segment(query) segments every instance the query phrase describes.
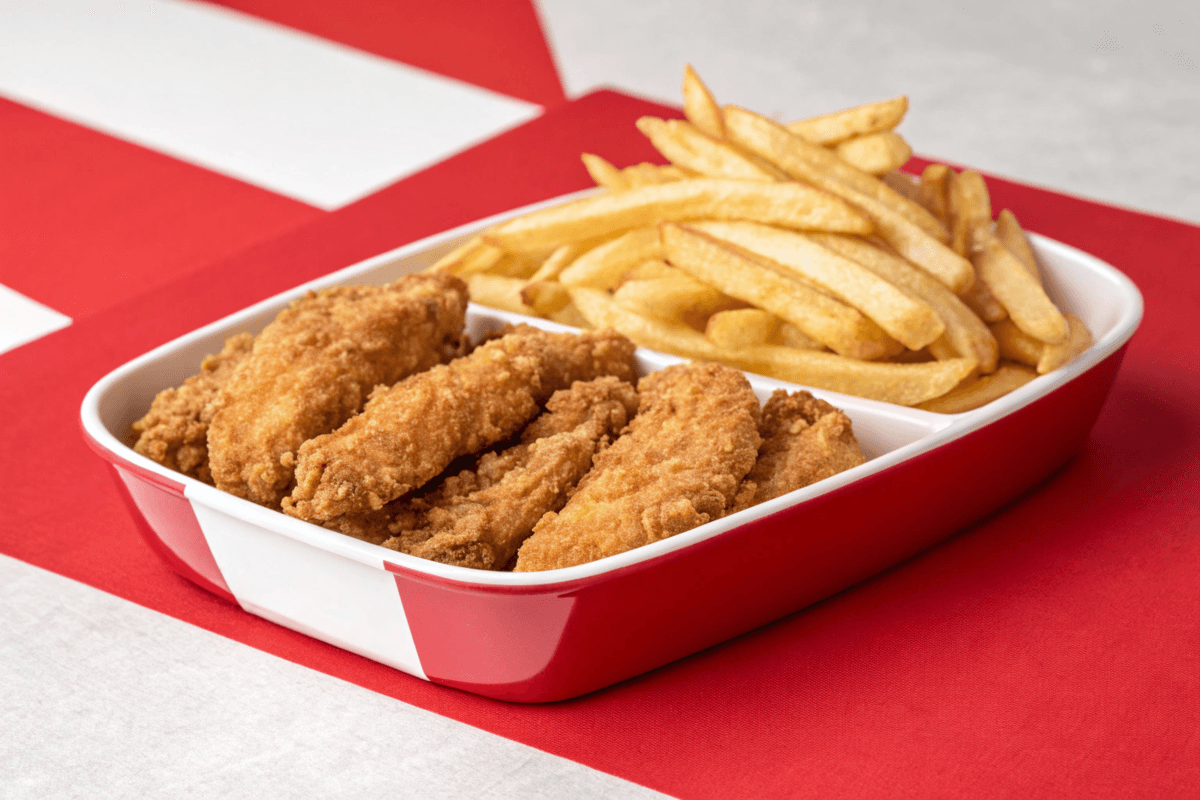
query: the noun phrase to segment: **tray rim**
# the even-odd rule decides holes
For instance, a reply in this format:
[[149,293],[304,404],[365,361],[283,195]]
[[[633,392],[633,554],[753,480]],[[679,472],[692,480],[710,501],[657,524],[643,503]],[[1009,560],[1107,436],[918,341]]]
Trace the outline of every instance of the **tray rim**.
[[[1117,352],[1133,336],[1144,314],[1143,296],[1131,280],[1112,265],[1080,249],[1038,234],[1030,233],[1035,250],[1054,252],[1102,274],[1113,284],[1123,302],[1118,319],[1111,329],[1075,360],[976,410],[953,415],[939,414],[780,381],[746,372],[751,382],[792,389],[806,388],[836,404],[864,407],[876,413],[892,413],[926,425],[931,433],[852,469],[812,485],[662,541],[582,565],[541,572],[519,573],[485,572],[429,561],[374,545],[268,509],[171,470],[139,454],[108,430],[100,418],[100,402],[126,377],[224,329],[278,307],[308,291],[323,288],[419,254],[449,248],[494,223],[598,191],[587,189],[488,217],[406,244],[293,287],[182,335],[120,365],[96,382],[87,392],[79,409],[83,432],[100,455],[112,463],[131,468],[145,480],[154,475],[156,485],[182,486],[186,498],[232,517],[328,552],[372,567],[458,588],[504,593],[569,592],[619,571],[648,569],[654,561],[757,520],[801,505],[806,501],[891,468],[999,420],[1061,388]],[[549,330],[575,330],[557,323],[474,305],[471,310],[495,319],[533,324]],[[639,354],[661,367],[688,359],[639,347]]]

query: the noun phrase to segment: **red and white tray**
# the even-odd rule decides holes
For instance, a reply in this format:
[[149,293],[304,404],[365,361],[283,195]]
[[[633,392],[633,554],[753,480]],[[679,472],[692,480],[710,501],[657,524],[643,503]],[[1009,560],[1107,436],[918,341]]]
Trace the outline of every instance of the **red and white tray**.
[[[896,564],[1019,496],[1059,468],[1082,447],[1116,376],[1125,347],[1142,318],[1142,296],[1124,274],[1090,255],[1044,237],[1033,237],[1051,299],[1084,320],[1097,342],[1075,361],[978,410],[945,416],[812,388],[850,416],[868,463],[814,485],[652,545],[585,565],[539,573],[491,573],[444,565],[390,551],[269,510],[173,472],[134,452],[126,443],[130,424],[144,413],[158,390],[179,384],[232,333],[260,330],[292,299],[311,289],[350,283],[382,284],[424,268],[481,228],[545,203],[434,236],[328,275],[181,337],[120,367],[96,383],[85,397],[80,414],[86,439],[111,467],[147,542],[183,576],[261,617],[434,682],[509,701],[542,702],[578,696],[673,661],[797,611]],[[468,322],[474,336],[513,320],[561,330],[554,324],[472,305]],[[640,348],[639,368],[649,373],[681,359]],[[751,374],[750,381],[762,400],[783,383]]]

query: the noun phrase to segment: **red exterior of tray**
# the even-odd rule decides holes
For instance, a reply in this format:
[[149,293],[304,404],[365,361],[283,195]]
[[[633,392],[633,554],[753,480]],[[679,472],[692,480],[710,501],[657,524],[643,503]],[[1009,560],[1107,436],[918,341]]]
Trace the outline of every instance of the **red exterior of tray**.
[[152,550],[179,574],[202,588],[236,604],[236,599],[228,587],[212,554],[189,500],[185,497],[183,485],[126,461],[98,443],[84,429],[83,436],[88,445],[108,463],[114,483],[140,533]]
[[709,539],[618,570],[564,584],[513,588],[464,584],[391,565],[424,672],[432,681],[494,698],[522,702],[544,702],[576,697],[650,670],[779,619],[853,585],[919,553],[1026,492],[1064,465],[1083,445],[1112,386],[1125,351],[1125,347],[1055,391],[979,429],[883,471]]

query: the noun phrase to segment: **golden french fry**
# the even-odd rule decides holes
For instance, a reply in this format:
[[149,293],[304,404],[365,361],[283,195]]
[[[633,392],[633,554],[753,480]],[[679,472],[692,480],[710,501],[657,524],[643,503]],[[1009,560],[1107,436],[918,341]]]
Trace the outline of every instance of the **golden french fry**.
[[547,316],[561,310],[570,302],[570,297],[565,286],[557,282],[551,281],[541,281],[524,284],[520,292],[520,297],[523,304],[531,308],[533,313],[542,316]]
[[961,413],[981,407],[1009,393],[1037,377],[1034,371],[1023,365],[1006,363],[1000,365],[996,372],[973,381],[967,382],[942,396],[917,404],[917,408],[938,413],[949,414]]
[[952,220],[951,237],[951,246],[954,251],[964,256],[968,255],[971,242],[971,232],[977,227],[992,224],[992,213],[989,193],[984,180],[980,174],[971,170],[965,170],[957,175],[950,173],[948,198],[950,215]]
[[986,325],[955,295],[939,282],[907,262],[858,238],[831,234],[811,234],[810,238],[830,250],[855,261],[900,288],[920,298],[933,309],[945,326],[945,335],[959,355],[976,359],[981,372],[990,373],[996,369],[998,356],[996,342]]
[[834,149],[837,155],[851,165],[869,174],[880,176],[900,168],[912,157],[912,150],[904,138],[892,131],[884,131],[854,137],[838,144]]
[[1044,374],[1050,372],[1066,364],[1091,347],[1093,340],[1090,332],[1082,321],[1074,315],[1069,313],[1065,315],[1069,326],[1069,332],[1066,340],[1058,344],[1048,344],[1044,346],[1043,354],[1036,366],[1038,374]]
[[482,246],[483,242],[480,236],[470,238],[441,257],[424,271],[434,273],[444,272],[454,273],[465,256],[476,248]]
[[674,165],[661,166],[644,162],[621,170],[621,176],[630,188],[667,183],[680,180],[691,176],[691,174]]
[[918,180],[910,174],[897,170],[893,170],[881,176],[881,180],[891,188],[901,195],[914,202],[920,202],[920,188]]
[[761,345],[737,349],[718,347],[690,327],[642,316],[620,307],[605,292],[584,288],[570,290],[574,303],[594,327],[615,329],[642,346],[696,360],[718,361],[781,380],[903,405],[913,405],[948,392],[974,369],[974,359],[905,364],[861,361],[827,353],[776,345]]
[[588,329],[592,327],[588,320],[582,314],[572,301],[559,310],[551,313],[547,315],[550,320],[560,323],[583,329]]
[[669,221],[704,218],[715,219],[745,219],[801,230],[824,230],[857,233],[870,233],[872,225],[866,218],[843,201],[813,187],[792,183],[762,183],[745,181],[698,178],[595,195],[537,211],[499,224],[483,232],[485,241],[511,252],[523,252]]
[[455,274],[462,277],[488,272],[500,263],[506,254],[505,250],[485,241],[464,255],[454,270]]
[[[810,183],[857,205],[859,196],[870,198],[939,242],[949,241],[949,234],[939,221],[922,207],[899,194],[877,178],[850,165],[826,148],[809,142],[768,118],[735,106],[726,106],[723,111],[727,138],[735,144],[767,160],[795,179]],[[845,195],[848,190],[855,199]]]
[[972,286],[959,295],[964,304],[981,319],[988,323],[994,323],[1004,319],[1008,316],[1007,311],[999,302],[988,288],[987,284],[981,280],[977,280]]
[[610,241],[589,250],[577,258],[558,275],[562,284],[605,289],[615,285],[626,272],[648,259],[661,258],[663,254],[659,231],[656,227],[635,228]]
[[676,166],[710,177],[746,180],[769,181],[777,180],[776,174],[759,166],[726,143],[712,139],[687,122],[679,120],[666,120],[647,116],[637,120],[636,126],[651,142],[658,151]]
[[612,295],[614,302],[623,307],[642,315],[671,322],[688,322],[692,319],[704,319],[712,313],[741,305],[739,302],[723,294],[718,290],[683,273],[678,276],[629,281],[622,284]]
[[682,90],[685,117],[701,132],[717,140],[724,138],[724,128],[721,110],[710,91],[695,72],[689,63],[685,67]]
[[1067,338],[1069,327],[1066,319],[1048,297],[1039,283],[1004,246],[988,227],[979,227],[973,230],[972,258],[981,279],[1000,303],[1005,307],[1016,326],[1026,333],[1049,344],[1059,344]]
[[1041,283],[1040,268],[1035,254],[1025,233],[1015,215],[1009,209],[1005,209],[1000,212],[996,222],[996,233],[1005,246],[1036,279]]
[[444,256],[428,268],[427,272],[444,272],[463,276],[487,271],[497,264],[505,256],[505,251],[487,242],[479,235],[470,239]]
[[953,345],[948,336],[944,335],[928,346],[927,350],[932,357],[938,360],[945,360],[960,357],[960,353],[957,348]]
[[810,142],[822,145],[834,145],[855,136],[890,130],[898,125],[907,111],[908,103],[906,95],[892,99],[868,104],[832,113],[793,122],[787,125],[788,130]]
[[627,281],[632,280],[661,278],[687,274],[669,265],[660,258],[649,258],[635,266],[622,275],[617,284],[618,286]]
[[630,188],[628,182],[622,174],[621,170],[617,168],[609,162],[601,157],[590,153],[582,153],[581,159],[590,175],[597,185],[616,191]]
[[502,310],[522,314],[536,315],[533,309],[526,305],[522,298],[522,290],[527,285],[525,280],[482,273],[468,275],[467,282],[471,301],[477,303]]
[[820,351],[824,351],[828,349],[819,342],[806,335],[792,324],[784,321],[778,330],[778,342],[770,342],[784,345],[788,347]]
[[802,234],[753,223],[739,222],[692,222],[685,226],[764,258],[801,276],[872,319],[889,334],[910,349],[919,350],[938,338],[944,331],[943,323],[929,306],[905,293],[863,266],[828,249]]
[[773,313],[837,352],[853,358],[871,359],[886,355],[890,338],[878,325],[851,307],[798,282],[782,271],[778,271],[747,252],[690,229],[669,223],[661,226],[663,246],[669,263],[730,296]]
[[918,202],[929,211],[946,226],[950,226],[949,195],[949,185],[953,172],[949,167],[943,164],[931,164],[924,169],[920,178],[918,192]]
[[990,325],[990,328],[997,341],[1001,357],[1035,368],[1042,358],[1047,344],[1023,332],[1008,318]]
[[780,318],[764,310],[752,308],[718,311],[708,318],[704,332],[705,338],[718,347],[734,349],[750,346],[774,343],[780,338],[780,330],[783,324]]

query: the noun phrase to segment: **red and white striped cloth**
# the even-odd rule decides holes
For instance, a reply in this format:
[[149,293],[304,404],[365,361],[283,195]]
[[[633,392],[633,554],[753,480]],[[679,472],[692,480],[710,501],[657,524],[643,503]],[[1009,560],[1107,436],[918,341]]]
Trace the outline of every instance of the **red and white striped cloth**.
[[[1025,499],[931,552],[790,619],[592,696],[549,706],[513,706],[438,687],[257,619],[175,576],[141,541],[106,472],[78,434],[78,402],[97,377],[143,351],[271,294],[407,241],[587,184],[577,153],[592,150],[622,165],[656,157],[631,124],[638,115],[676,113],[617,93],[599,93],[566,102],[532,6],[514,1],[464,8],[356,3],[228,2],[237,13],[195,3],[122,4],[152,42],[125,35],[112,7],[65,1],[55,6],[62,20],[96,8],[91,27],[51,26],[29,6],[0,8],[0,13],[0,267],[0,327],[10,339],[0,359],[0,592],[10,624],[0,636],[0,707],[9,735],[0,738],[0,782],[22,794],[147,792],[167,786],[198,792],[330,793],[389,789],[415,794],[639,796],[642,786],[677,796],[1184,796],[1200,790],[1200,587],[1198,358],[1200,345],[1190,331],[1200,303],[1181,264],[1200,247],[1200,228],[996,180],[996,207],[1011,206],[1029,227],[1092,252],[1129,273],[1147,297],[1147,315],[1091,442],[1072,464]],[[397,108],[359,108],[371,136],[346,144],[320,113],[362,86],[396,94]],[[426,136],[403,111],[423,102],[431,113],[460,114],[457,133]],[[164,130],[167,121],[189,126],[219,112],[213,131],[238,134],[218,148]],[[206,59],[240,66],[220,82],[190,86],[179,78]],[[102,53],[87,80],[54,72],[73,53]],[[453,78],[454,108],[419,88],[439,84],[418,68]],[[341,85],[304,72],[322,59],[347,76]],[[292,169],[327,153],[343,175]],[[255,75],[250,50],[284,66],[285,73]],[[204,29],[214,50],[189,51],[186,32]],[[373,156],[388,138],[407,144],[386,164]],[[291,130],[275,110],[313,123]],[[238,85],[242,111],[222,105]]]

